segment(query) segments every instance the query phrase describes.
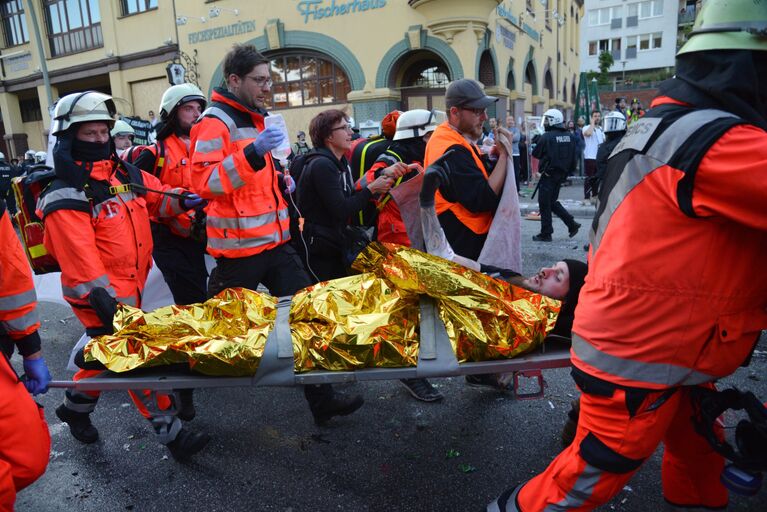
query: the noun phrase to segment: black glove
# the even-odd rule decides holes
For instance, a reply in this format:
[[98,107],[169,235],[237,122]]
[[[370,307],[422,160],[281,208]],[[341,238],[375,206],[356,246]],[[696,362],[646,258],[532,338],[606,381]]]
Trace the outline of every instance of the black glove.
[[88,302],[95,311],[102,323],[106,334],[110,334],[114,332],[112,325],[113,325],[113,319],[117,309],[117,302],[103,287],[97,287],[92,290],[88,297]]
[[495,278],[499,278],[507,280],[513,277],[519,276],[520,274],[514,271],[509,269],[505,269],[489,265],[480,264],[480,271],[485,274],[491,277]]

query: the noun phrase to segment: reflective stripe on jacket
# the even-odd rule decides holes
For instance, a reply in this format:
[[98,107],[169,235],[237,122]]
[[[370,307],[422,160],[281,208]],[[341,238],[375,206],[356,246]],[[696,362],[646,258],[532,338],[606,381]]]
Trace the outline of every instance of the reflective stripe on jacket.
[[[180,187],[188,190],[192,190],[190,149],[184,140],[173,134],[166,138],[146,148],[157,160],[158,156],[158,144],[164,144],[163,161],[158,179],[164,184],[173,187]],[[167,225],[174,234],[186,238],[190,237],[192,223],[195,213],[193,209],[174,217],[152,217],[152,221]]]
[[[183,211],[179,199],[152,192],[146,193],[130,190],[114,195],[102,192],[110,186],[120,186],[125,183],[117,177],[117,169],[112,161],[100,161],[93,164],[88,184],[89,194],[70,186],[61,180],[55,180],[39,201],[38,210],[45,226],[45,247],[57,261],[61,269],[62,294],[86,329],[100,327],[101,323],[88,301],[88,296],[95,287],[103,287],[119,302],[140,307],[141,294],[152,262],[152,240],[149,222],[149,216],[175,216]],[[143,185],[150,189],[181,193],[185,190],[164,185],[155,177],[141,170]]]
[[2,248],[0,252],[0,329],[15,340],[23,338],[36,331],[40,327],[40,322],[36,307],[37,301],[31,270],[22,246],[14,230],[4,201],[0,198],[0,244]]
[[[723,111],[667,105],[652,109],[631,126],[610,157],[600,204],[592,226],[589,272],[579,298],[573,327],[572,364],[589,374],[620,385],[656,389],[707,382],[729,375],[748,357],[762,328],[767,327],[767,274],[764,270],[764,258],[767,251],[767,189],[764,185],[764,170],[767,165],[767,133]],[[657,104],[674,102],[661,99]]]
[[290,238],[288,209],[279,187],[278,177],[270,153],[259,158],[252,144],[264,126],[264,116],[241,105],[227,90],[215,89],[210,104],[191,131],[193,190],[210,201],[207,210],[207,234],[208,252],[215,257],[238,258],[260,253],[286,243]]
[[[470,143],[446,122],[436,128],[427,145],[424,166],[426,167],[443,155],[451,146],[460,145],[468,149],[475,161],[477,167],[487,181],[488,176],[476,146]],[[453,203],[446,201],[438,190],[435,195],[435,207],[438,215],[448,210],[452,211],[458,220],[473,232],[477,234],[484,234],[488,233],[493,217],[493,212],[489,211],[481,212],[472,212],[459,203]]]

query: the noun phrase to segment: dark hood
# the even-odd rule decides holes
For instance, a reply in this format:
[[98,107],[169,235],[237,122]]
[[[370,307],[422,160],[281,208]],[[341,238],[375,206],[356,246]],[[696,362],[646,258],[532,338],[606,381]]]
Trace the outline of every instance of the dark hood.
[[660,94],[697,107],[718,109],[732,113],[767,131],[767,59],[764,52],[740,50],[713,50],[704,52],[695,52],[679,56],[676,61],[676,73],[675,77],[662,83],[659,89]]

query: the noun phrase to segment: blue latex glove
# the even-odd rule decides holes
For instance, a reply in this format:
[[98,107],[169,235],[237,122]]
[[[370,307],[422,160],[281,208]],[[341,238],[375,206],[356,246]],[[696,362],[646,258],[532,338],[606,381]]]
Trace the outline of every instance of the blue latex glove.
[[296,186],[295,182],[291,176],[289,175],[285,175],[283,179],[283,183],[285,187],[285,193],[290,194],[291,194],[296,191]]
[[252,144],[257,154],[262,157],[271,150],[279,146],[283,141],[284,135],[281,129],[276,125],[271,125],[261,132]]
[[23,359],[23,366],[26,378],[24,384],[27,390],[34,395],[47,392],[49,384],[52,378],[44,358],[41,357],[36,359]]
[[193,209],[201,205],[206,201],[198,195],[193,193],[187,193],[182,201],[182,205],[185,210]]

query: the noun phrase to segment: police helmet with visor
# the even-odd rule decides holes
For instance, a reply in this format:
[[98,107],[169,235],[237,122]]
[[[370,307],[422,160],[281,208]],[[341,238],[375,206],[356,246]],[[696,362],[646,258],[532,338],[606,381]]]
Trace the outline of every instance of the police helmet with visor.
[[543,115],[543,127],[559,127],[563,128],[563,122],[564,120],[562,112],[557,109],[550,109],[545,111]]
[[604,133],[610,133],[624,131],[626,130],[626,121],[625,116],[621,113],[617,111],[612,111],[607,114],[604,119],[604,130],[603,128]]
[[43,151],[37,151],[35,154],[35,162],[38,163],[45,163],[47,158],[47,153]]
[[35,150],[30,149],[25,152],[24,157],[25,160],[33,160],[35,157]]

